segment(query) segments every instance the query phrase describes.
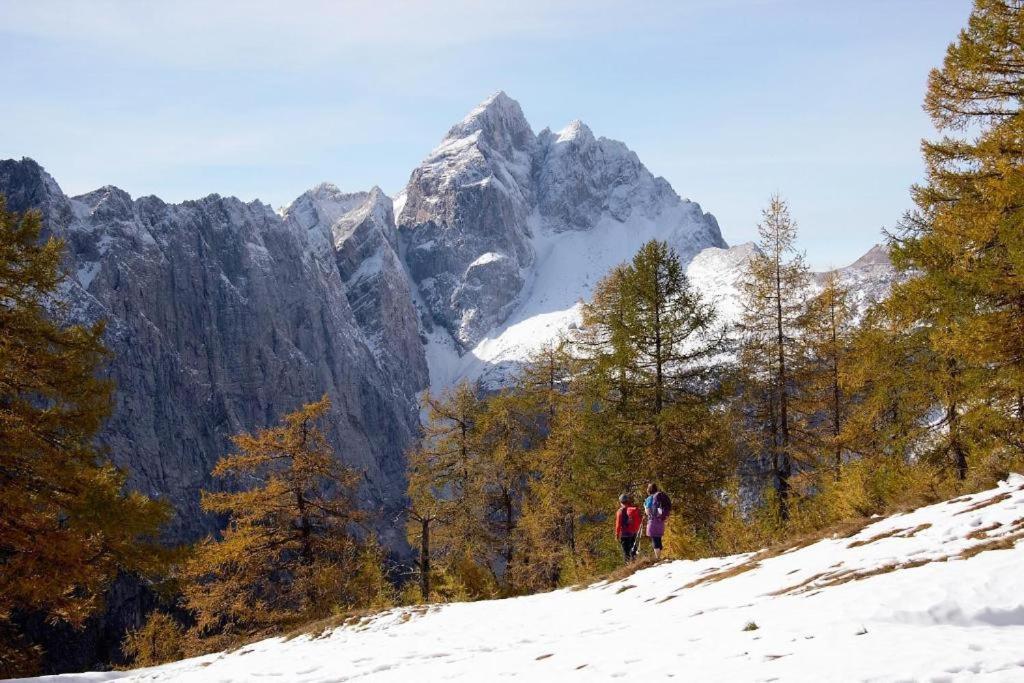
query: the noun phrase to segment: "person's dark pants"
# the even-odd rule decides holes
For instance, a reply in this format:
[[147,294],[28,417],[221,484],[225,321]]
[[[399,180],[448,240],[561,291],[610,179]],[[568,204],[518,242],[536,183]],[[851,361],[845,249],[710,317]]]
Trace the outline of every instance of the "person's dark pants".
[[621,536],[619,540],[621,545],[625,561],[629,562],[636,557],[636,536]]
[[653,537],[652,535],[651,539],[653,546],[653,548],[660,551],[663,548],[662,543],[662,537],[658,536],[659,537]]

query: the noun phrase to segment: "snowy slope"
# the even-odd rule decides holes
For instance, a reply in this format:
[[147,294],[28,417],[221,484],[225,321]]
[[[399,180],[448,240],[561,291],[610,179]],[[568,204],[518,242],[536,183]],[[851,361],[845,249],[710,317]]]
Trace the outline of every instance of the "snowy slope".
[[686,213],[700,210],[693,204],[685,204],[670,210],[680,215],[668,217],[669,209],[655,220],[635,216],[625,223],[606,217],[586,231],[555,231],[537,224],[530,242],[535,255],[529,279],[516,307],[507,320],[490,331],[464,355],[457,356],[452,345],[448,356],[435,360],[431,367],[431,384],[436,389],[461,379],[478,379],[487,387],[498,387],[533,353],[565,334],[581,321],[581,303],[590,298],[596,284],[616,266],[629,261],[644,244],[652,239],[666,240],[685,255],[692,236],[692,223],[687,220]]
[[614,679],[729,681],[1024,681],[1024,545],[1016,545],[1024,534],[1024,476],[1013,475],[996,489],[880,520],[847,537],[834,537],[778,554],[762,553],[707,560],[666,562],[616,582],[516,599],[393,610],[317,637],[266,640],[228,654],[217,654],[146,670],[51,677],[52,681],[234,681],[272,679],[305,682],[443,680],[597,681]]

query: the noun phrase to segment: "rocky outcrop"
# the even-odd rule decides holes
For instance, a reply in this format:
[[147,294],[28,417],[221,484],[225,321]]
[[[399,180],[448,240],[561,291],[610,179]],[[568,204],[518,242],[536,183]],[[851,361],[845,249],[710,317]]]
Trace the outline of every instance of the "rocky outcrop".
[[[366,508],[395,510],[404,491],[403,450],[411,443],[417,424],[415,393],[425,385],[424,358],[416,336],[399,329],[405,341],[392,347],[379,342],[393,326],[385,301],[383,313],[356,316],[346,281],[353,275],[338,265],[351,259],[345,248],[335,249],[334,225],[366,203],[372,192],[338,205],[322,203],[314,222],[299,200],[283,219],[264,204],[214,196],[172,205],[150,196],[134,200],[117,188],[107,187],[70,199],[34,161],[0,162],[0,188],[13,210],[41,209],[49,232],[64,238],[69,246],[69,316],[79,321],[107,320],[107,343],[113,354],[107,371],[117,384],[114,412],[100,437],[115,463],[127,470],[131,487],[171,501],[176,514],[166,533],[169,541],[191,541],[220,525],[199,510],[199,489],[218,486],[209,474],[215,462],[230,449],[229,435],[274,423],[285,413],[326,393],[334,404],[325,430],[342,459],[365,473],[361,499]],[[381,524],[386,542],[400,542],[400,532]],[[397,324],[413,315],[409,301]]]
[[[597,137],[578,120],[556,134],[547,129],[535,135],[518,104],[501,91],[470,112],[411,175],[398,221],[408,267],[428,310],[428,325],[435,321],[448,331],[463,351],[469,350],[522,307],[522,293],[537,275],[538,241],[554,234],[573,231],[586,232],[607,221],[620,225],[626,243],[630,233],[656,225],[687,258],[708,246],[725,246],[714,217],[702,212],[697,204],[680,199],[664,179],[654,177],[628,148],[619,142]],[[623,251],[621,261],[633,256]]]
[[378,363],[394,385],[400,387],[407,396],[413,395],[429,384],[428,371],[419,332],[419,324],[409,278],[398,252],[399,246],[391,200],[376,186],[368,192],[343,193],[334,185],[324,184],[302,195],[283,212],[285,220],[307,230],[327,227],[331,237],[336,263],[352,313]]

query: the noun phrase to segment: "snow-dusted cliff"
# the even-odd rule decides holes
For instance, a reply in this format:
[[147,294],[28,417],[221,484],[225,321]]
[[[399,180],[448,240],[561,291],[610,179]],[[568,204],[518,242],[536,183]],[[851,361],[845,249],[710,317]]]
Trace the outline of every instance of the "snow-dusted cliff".
[[[748,242],[728,248],[708,248],[693,258],[687,269],[687,276],[704,297],[715,304],[722,321],[728,323],[736,323],[742,315],[740,284],[750,259],[759,252],[755,244]],[[884,245],[875,245],[864,255],[849,265],[830,271],[812,273],[808,294],[819,291],[826,272],[834,272],[838,275],[840,283],[849,289],[854,309],[858,314],[862,313],[872,304],[884,299],[892,286],[901,276],[892,264]]]
[[[327,436],[344,459],[366,473],[363,504],[375,509],[396,509],[404,490],[404,451],[417,431],[416,393],[426,385],[425,364],[404,279],[395,284],[404,309],[375,316],[374,309],[391,306],[385,286],[374,287],[371,297],[361,296],[357,274],[348,270],[349,245],[359,235],[389,228],[362,216],[363,207],[389,204],[377,193],[343,196],[320,187],[298,199],[283,219],[264,204],[214,196],[170,205],[155,197],[133,198],[110,186],[70,199],[37,163],[26,160],[0,162],[0,190],[12,210],[41,209],[47,231],[67,240],[72,277],[66,285],[75,321],[107,321],[106,342],[113,352],[106,372],[116,383],[114,412],[100,436],[115,463],[127,470],[132,487],[170,501],[176,514],[166,533],[174,541],[192,540],[217,527],[218,521],[199,510],[199,490],[218,486],[209,474],[217,460],[229,451],[231,434],[276,423],[283,414],[326,393],[334,401]],[[404,320],[408,327],[394,337],[412,350],[407,354],[384,343]],[[352,225],[346,235],[332,235],[332,227]],[[401,536],[384,527],[390,542],[400,542]],[[378,244],[372,254],[387,251]]]

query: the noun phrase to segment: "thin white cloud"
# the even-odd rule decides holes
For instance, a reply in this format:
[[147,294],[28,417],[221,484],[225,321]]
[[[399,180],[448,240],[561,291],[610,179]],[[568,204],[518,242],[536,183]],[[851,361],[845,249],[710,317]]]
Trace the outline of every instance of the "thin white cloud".
[[611,0],[563,0],[559,2],[476,2],[469,0],[450,0],[443,3],[394,0],[303,0],[286,4],[270,0],[187,0],[167,3],[96,0],[88,2],[42,0],[37,2],[8,2],[0,5],[0,31],[40,39],[87,44],[104,50],[167,65],[206,68],[246,68],[266,66],[278,69],[323,66],[335,58],[359,56],[371,48],[377,58],[387,49],[404,52],[479,44],[510,37],[525,40],[613,31],[617,22],[642,20],[648,13],[636,13],[629,5]]

